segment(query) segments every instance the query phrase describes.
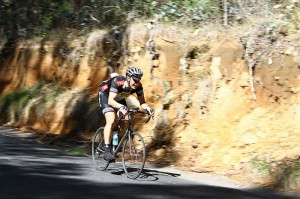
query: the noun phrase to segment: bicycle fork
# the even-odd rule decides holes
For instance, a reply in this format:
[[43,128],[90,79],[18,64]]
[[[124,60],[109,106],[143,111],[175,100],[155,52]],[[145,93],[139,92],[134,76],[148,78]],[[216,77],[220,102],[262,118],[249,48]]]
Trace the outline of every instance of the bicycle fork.
[[129,153],[130,157],[133,157],[137,159],[139,155],[137,152],[137,151],[134,139],[133,138],[134,135],[132,135],[133,131],[130,131],[129,134],[129,139],[128,137],[129,145]]

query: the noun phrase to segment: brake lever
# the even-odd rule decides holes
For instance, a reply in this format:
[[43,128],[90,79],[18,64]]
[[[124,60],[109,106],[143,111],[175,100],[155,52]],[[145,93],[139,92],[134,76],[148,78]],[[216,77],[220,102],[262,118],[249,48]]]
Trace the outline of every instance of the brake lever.
[[145,122],[143,123],[148,123],[152,117],[153,120],[154,119],[154,115],[149,115]]
[[123,119],[125,115],[121,112],[119,112],[119,116],[117,120],[119,122]]

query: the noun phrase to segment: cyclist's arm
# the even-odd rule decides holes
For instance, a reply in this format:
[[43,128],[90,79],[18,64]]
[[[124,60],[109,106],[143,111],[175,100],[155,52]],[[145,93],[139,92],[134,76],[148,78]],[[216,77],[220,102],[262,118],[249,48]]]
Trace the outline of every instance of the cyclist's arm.
[[145,103],[141,105],[141,108],[145,110],[147,110],[147,108],[151,108],[146,104],[148,103]]
[[146,102],[144,96],[142,95],[143,96],[138,96],[137,98],[142,108],[143,108],[144,104],[146,104]]
[[143,90],[142,90],[138,92],[137,91],[137,96],[138,94],[137,98],[140,103],[141,108],[145,110],[147,110],[148,114],[151,114],[153,118],[154,114],[154,110],[148,106],[148,105],[145,100]]
[[147,105],[144,95],[143,88],[144,87],[141,87],[137,90],[136,95],[137,93],[137,98],[140,104],[141,108],[146,110],[146,109],[150,107]]
[[123,104],[118,103],[115,99],[117,95],[117,93],[113,92],[109,92],[108,104],[113,107],[115,108],[119,108],[124,105],[121,105]]
[[138,96],[138,100],[140,103],[141,108],[145,110],[146,110],[150,108],[146,102],[144,96]]

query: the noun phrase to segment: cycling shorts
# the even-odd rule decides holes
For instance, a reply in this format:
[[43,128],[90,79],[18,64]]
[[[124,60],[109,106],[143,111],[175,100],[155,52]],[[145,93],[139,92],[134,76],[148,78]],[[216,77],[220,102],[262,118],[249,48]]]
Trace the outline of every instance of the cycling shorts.
[[[101,91],[99,91],[99,104],[102,110],[103,115],[104,114],[108,112],[116,112],[119,110],[116,108],[114,108],[108,104],[108,96]],[[127,107],[127,104],[125,99],[121,99],[123,100],[117,101],[117,102]]]

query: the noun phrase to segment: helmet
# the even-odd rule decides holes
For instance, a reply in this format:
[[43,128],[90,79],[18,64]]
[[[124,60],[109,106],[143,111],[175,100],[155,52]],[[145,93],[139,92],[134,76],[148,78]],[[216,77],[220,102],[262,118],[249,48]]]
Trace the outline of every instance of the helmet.
[[132,76],[136,77],[140,79],[143,75],[143,71],[139,68],[135,67],[130,67],[126,69],[126,76],[132,77],[130,76]]

